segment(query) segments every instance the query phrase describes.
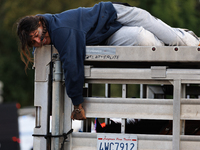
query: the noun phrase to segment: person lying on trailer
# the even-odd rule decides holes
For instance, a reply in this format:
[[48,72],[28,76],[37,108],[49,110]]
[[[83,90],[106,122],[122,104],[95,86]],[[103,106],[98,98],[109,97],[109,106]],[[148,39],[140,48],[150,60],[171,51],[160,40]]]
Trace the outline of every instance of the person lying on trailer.
[[178,28],[173,28],[153,16],[148,12],[142,9],[125,4],[108,2],[100,2],[92,7],[86,8],[79,8],[65,11],[58,14],[40,14],[33,16],[26,16],[17,22],[17,33],[20,40],[21,48],[21,58],[25,65],[26,70],[28,65],[32,60],[29,48],[34,47],[41,47],[45,45],[53,44],[58,51],[64,72],[66,90],[68,95],[71,99],[74,107],[71,117],[73,119],[81,120],[86,119],[85,112],[81,104],[84,102],[82,94],[83,93],[84,75],[84,65],[86,45],[104,45],[127,46],[175,46],[173,45],[182,46],[198,46],[200,42],[197,36],[193,32]]

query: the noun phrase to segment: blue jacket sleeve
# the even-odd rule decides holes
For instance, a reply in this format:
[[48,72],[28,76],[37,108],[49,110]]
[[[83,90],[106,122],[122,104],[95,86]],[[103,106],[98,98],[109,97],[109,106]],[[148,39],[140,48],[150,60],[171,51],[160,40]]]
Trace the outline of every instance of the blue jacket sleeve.
[[71,98],[73,105],[77,105],[83,102],[83,96],[82,96],[84,80],[84,69],[85,49],[86,47],[85,42],[85,35],[83,32],[72,29],[64,28],[60,28],[53,32],[53,36],[51,36],[52,42],[57,50],[58,50],[62,64],[62,68],[64,69],[65,83],[67,93],[70,98]]

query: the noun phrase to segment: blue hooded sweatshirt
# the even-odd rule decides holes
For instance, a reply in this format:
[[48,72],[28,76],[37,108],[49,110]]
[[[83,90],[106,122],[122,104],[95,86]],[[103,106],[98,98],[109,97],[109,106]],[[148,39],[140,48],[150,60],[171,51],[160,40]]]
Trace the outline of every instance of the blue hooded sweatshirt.
[[105,41],[105,40],[122,26],[119,22],[116,21],[117,15],[115,10],[111,2],[102,2],[97,4],[92,7],[86,8],[81,7],[76,9],[68,10],[58,14],[49,14],[39,15],[44,17],[46,21],[47,30],[48,30],[52,43],[58,51],[62,65],[63,70],[64,68],[65,82],[66,90],[69,97],[71,98],[73,105],[77,105],[83,102],[83,96],[82,96],[84,80],[84,67],[85,53],[86,45],[98,45]]

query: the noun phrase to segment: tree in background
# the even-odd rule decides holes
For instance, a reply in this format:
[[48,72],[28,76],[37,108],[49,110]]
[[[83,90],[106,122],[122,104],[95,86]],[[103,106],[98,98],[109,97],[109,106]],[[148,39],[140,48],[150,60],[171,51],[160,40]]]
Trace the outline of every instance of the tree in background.
[[147,10],[153,15],[158,18],[159,18],[168,24],[173,27],[187,28],[195,32],[196,33],[200,33],[199,27],[199,19],[198,19],[200,14],[198,13],[200,12],[198,8],[200,3],[199,0],[192,0],[188,1],[182,0],[161,0],[163,1],[157,0],[143,0],[138,6],[146,10]]
[[[59,13],[68,9],[80,7],[88,7],[92,6],[96,3],[100,2],[102,0],[72,0],[32,0],[33,1],[21,0],[16,1],[10,0],[1,0],[0,3],[0,62],[0,79],[4,84],[4,102],[13,102],[11,101],[19,102],[22,106],[26,106],[33,105],[34,79],[34,70],[31,70],[32,66],[30,64],[30,68],[27,72],[27,76],[24,70],[24,64],[21,62],[18,47],[16,33],[16,24],[15,24],[18,19],[27,15],[33,15],[42,13]],[[199,26],[200,22],[199,18],[200,16],[200,5],[199,0],[191,0],[189,1],[181,0],[122,0],[119,2],[125,2],[131,4],[129,5],[140,7],[147,10],[153,15],[158,18],[159,18],[171,26],[176,27],[187,28],[194,31],[198,35],[200,35],[200,30]]]

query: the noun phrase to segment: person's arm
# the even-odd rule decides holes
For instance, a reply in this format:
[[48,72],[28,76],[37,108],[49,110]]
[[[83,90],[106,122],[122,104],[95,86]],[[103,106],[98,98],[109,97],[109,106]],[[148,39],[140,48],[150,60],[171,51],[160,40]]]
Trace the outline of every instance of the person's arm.
[[82,96],[84,80],[84,69],[85,49],[85,34],[82,32],[76,30],[65,28],[67,29],[60,29],[53,32],[52,42],[53,42],[55,46],[59,53],[62,64],[62,68],[64,69],[65,81],[66,90],[68,95],[72,100],[73,105],[78,105],[82,103],[83,101],[83,96]]

